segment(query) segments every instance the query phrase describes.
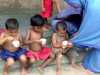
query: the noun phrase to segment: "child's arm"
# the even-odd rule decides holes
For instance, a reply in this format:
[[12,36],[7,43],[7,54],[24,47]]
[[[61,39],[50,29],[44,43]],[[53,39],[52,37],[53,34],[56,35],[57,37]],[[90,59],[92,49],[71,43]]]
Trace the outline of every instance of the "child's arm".
[[52,38],[52,43],[53,47],[60,48],[62,48],[61,42],[60,44],[58,43],[56,37],[57,39],[57,37],[56,33],[53,33]]
[[25,40],[21,34],[18,35],[19,39],[21,48],[24,44],[24,40]]
[[29,29],[26,35],[24,43],[26,44],[30,44],[34,41],[30,40],[31,35],[31,31]]
[[0,36],[0,45],[2,45],[8,40],[12,40],[14,38],[10,36],[3,36],[5,37],[1,36],[3,37]]

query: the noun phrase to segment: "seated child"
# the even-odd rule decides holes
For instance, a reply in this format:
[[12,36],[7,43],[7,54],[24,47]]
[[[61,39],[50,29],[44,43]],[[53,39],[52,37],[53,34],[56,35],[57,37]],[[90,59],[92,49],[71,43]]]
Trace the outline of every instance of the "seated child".
[[72,43],[71,45],[67,40],[68,40],[68,36],[66,32],[64,24],[61,22],[59,22],[56,27],[56,33],[55,31],[52,35],[52,54],[50,58],[43,64],[40,66],[40,69],[44,70],[42,69],[50,63],[50,62],[56,58],[57,71],[56,69],[56,71],[57,75],[59,74],[60,75],[60,70],[61,72],[60,68],[61,70],[61,63],[62,53],[68,52],[66,51],[68,50],[67,47],[69,48],[72,47]]
[[1,37],[0,35],[0,44],[2,47],[2,49],[0,53],[0,57],[4,60],[6,61],[4,65],[3,75],[8,75],[8,73],[10,66],[12,66],[16,60],[19,60],[21,64],[21,75],[26,75],[26,72],[25,67],[26,63],[27,59],[26,61],[26,56],[24,54],[26,53],[26,49],[21,48],[22,42],[22,41],[19,31],[19,25],[17,20],[13,18],[11,18],[7,20],[5,24],[5,30],[6,30],[2,35]]
[[58,22],[56,26],[56,30],[52,35],[52,52],[54,56],[56,59],[56,64],[57,66],[56,71],[57,75],[61,75],[61,63],[62,53],[67,51],[68,49],[66,48],[71,46],[69,42],[66,40],[68,40],[68,36],[66,32],[65,26],[66,25],[62,23],[64,22]]
[[44,18],[43,20],[42,16],[38,15],[34,15],[36,16],[31,17],[30,21],[31,23],[31,27],[28,31],[25,42],[25,44],[28,44],[29,46],[29,50],[26,54],[26,55],[29,59],[30,62],[28,63],[30,64],[34,63],[36,61],[43,60],[44,61],[49,57],[51,53],[51,49],[46,47],[46,39],[42,38],[43,30],[43,28],[42,28],[44,25]]

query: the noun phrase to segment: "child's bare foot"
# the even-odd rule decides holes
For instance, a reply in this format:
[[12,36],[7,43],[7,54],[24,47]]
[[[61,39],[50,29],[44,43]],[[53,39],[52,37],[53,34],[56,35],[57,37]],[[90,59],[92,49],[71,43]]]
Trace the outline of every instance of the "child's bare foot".
[[93,72],[90,71],[86,69],[81,65],[83,64],[79,64],[79,65],[85,73],[87,75],[93,75]]
[[26,70],[22,70],[21,75],[27,75],[27,71]]
[[28,68],[27,71],[29,73],[31,73],[32,69],[33,68]]
[[71,64],[72,67],[76,69],[77,69],[81,68],[76,64]]
[[86,72],[86,75],[93,75],[93,72],[92,72],[88,70],[84,71]]
[[6,72],[4,72],[3,75],[8,75],[8,73]]
[[38,71],[42,74],[43,74],[43,67],[42,69],[39,65],[39,67],[37,67]]
[[56,75],[62,75],[61,72],[62,71],[56,71]]

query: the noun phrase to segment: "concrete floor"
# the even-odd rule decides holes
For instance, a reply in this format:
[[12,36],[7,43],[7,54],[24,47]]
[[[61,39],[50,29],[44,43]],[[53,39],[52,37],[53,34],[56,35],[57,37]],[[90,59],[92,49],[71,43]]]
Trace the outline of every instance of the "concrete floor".
[[[56,68],[55,64],[52,64],[48,66],[44,69],[43,73],[41,73],[37,70],[36,66],[39,64],[35,63],[37,64],[33,65],[31,69],[33,69],[27,74],[30,75],[56,75],[56,70],[55,72]],[[85,73],[83,68],[76,68],[78,69],[73,68],[67,64],[66,63],[62,63],[62,75],[88,75],[86,74]],[[10,74],[8,75],[20,75],[19,65],[20,64],[16,63],[11,67],[10,72]],[[0,75],[2,75],[2,73],[4,62],[0,61]],[[100,75],[100,74],[91,74],[94,75]]]

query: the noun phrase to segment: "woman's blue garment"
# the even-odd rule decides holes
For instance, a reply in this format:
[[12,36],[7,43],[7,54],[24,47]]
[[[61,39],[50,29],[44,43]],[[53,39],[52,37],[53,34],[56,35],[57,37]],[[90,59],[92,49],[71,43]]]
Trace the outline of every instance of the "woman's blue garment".
[[93,72],[100,73],[100,49],[93,49],[89,51],[85,57],[82,64],[84,68],[91,70]]
[[94,48],[94,49],[90,51],[83,61],[84,61],[83,64],[84,67],[94,72],[100,72],[100,0],[65,0],[72,5],[75,5],[75,8],[77,4],[78,5],[83,9],[83,18],[81,26],[75,37],[71,39],[72,43],[73,43],[78,46],[86,46]]

